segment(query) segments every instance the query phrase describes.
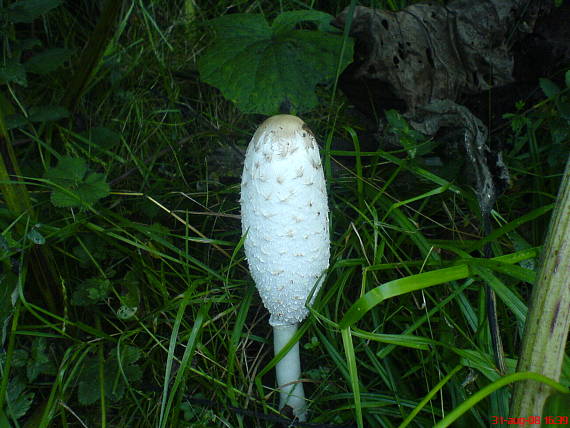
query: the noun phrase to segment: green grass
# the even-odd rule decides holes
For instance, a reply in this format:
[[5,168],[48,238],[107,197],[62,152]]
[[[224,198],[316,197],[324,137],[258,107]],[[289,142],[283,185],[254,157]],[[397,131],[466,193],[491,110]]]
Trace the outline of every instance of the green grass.
[[[217,91],[199,81],[195,61],[212,39],[206,20],[224,14],[229,3],[215,2],[191,8],[191,2],[133,2],[121,12],[119,24],[107,33],[93,31],[99,11],[91,2],[79,2],[77,14],[61,6],[33,23],[10,28],[10,37],[21,39],[33,34],[46,46],[73,48],[72,60],[52,74],[28,76],[28,86],[0,85],[0,123],[13,113],[26,113],[34,106],[65,103],[72,115],[55,122],[32,122],[0,134],[1,144],[11,141],[29,196],[17,196],[23,187],[2,175],[0,258],[2,262],[0,426],[33,427],[185,427],[190,426],[275,427],[278,401],[273,372],[275,361],[267,313],[256,292],[244,258],[239,217],[240,151],[244,150],[261,117],[242,114]],[[495,205],[493,231],[488,237],[482,234],[476,198],[468,183],[426,168],[402,150],[363,151],[357,134],[361,127],[342,94],[322,87],[320,108],[303,116],[321,142],[328,180],[332,238],[331,261],[324,285],[298,334],[311,423],[375,427],[416,426],[488,426],[492,415],[507,415],[512,383],[528,375],[514,374],[530,291],[563,167],[551,142],[553,126],[562,120],[552,100],[513,113],[512,121],[522,125],[494,136],[514,143],[504,158],[512,174],[512,185]],[[88,207],[55,208],[49,198],[54,185],[42,175],[64,155],[86,159],[91,172],[104,172],[111,194]],[[485,307],[485,284],[496,290],[507,371],[505,378],[495,366]],[[291,2],[233,2],[236,11],[275,13],[306,6],[336,14],[350,2]],[[570,387],[570,367],[567,357],[559,390]],[[96,58],[91,75],[83,49],[87,43]],[[385,1],[373,5],[393,9],[405,6],[402,2]],[[345,139],[352,150],[335,150],[333,140]],[[485,244],[492,245],[492,259],[482,256]],[[3,37],[3,58],[9,57],[8,39]],[[568,135],[561,149],[567,157]]]

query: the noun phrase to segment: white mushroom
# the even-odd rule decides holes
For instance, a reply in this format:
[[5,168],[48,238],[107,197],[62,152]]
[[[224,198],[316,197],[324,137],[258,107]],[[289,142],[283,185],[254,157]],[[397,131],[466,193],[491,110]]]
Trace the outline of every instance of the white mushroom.
[[[259,126],[247,148],[241,184],[241,207],[242,231],[246,236],[244,244],[250,271],[258,289],[264,305],[271,314],[269,322],[274,331],[274,348],[276,355],[296,332],[298,325],[309,314],[306,305],[309,294],[316,284],[315,295],[323,280],[323,272],[328,268],[330,251],[327,198],[325,180],[317,143],[313,134],[304,122],[296,116],[278,115],[269,118]],[[295,416],[302,421],[307,420],[303,386],[299,380],[300,374],[299,343],[276,365],[277,381],[280,391],[280,408],[290,406]]]

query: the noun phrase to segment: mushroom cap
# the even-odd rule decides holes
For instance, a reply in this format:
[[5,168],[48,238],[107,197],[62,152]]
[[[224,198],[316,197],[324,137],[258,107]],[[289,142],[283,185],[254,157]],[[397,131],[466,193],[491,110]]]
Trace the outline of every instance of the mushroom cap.
[[241,207],[242,231],[245,235],[244,247],[250,270],[264,304],[271,314],[270,321],[271,326],[295,324],[303,320],[308,314],[306,303],[311,290],[316,286],[314,297],[323,282],[323,273],[329,265],[330,248],[328,207],[325,180],[317,142],[311,131],[300,118],[290,115],[278,115],[269,118],[259,126],[248,146],[245,159],[241,185]]

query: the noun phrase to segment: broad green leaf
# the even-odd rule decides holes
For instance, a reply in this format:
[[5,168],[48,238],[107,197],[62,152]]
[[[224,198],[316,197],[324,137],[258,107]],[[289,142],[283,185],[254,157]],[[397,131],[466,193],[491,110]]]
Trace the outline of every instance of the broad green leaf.
[[0,84],[12,83],[13,82],[25,87],[27,84],[26,72],[24,67],[17,58],[10,58],[4,63],[0,63]]
[[13,23],[31,23],[42,15],[57,7],[61,4],[61,0],[21,0],[13,3],[7,8],[0,10],[0,16]]
[[69,117],[69,111],[63,107],[59,106],[49,105],[43,106],[35,106],[29,109],[29,120],[32,122],[44,122],[55,121],[59,120],[63,118]]
[[[234,102],[245,113],[277,114],[282,104],[289,103],[295,112],[307,111],[316,106],[318,101],[315,91],[316,85],[329,83],[334,79],[340,57],[343,40],[342,36],[303,29],[296,29],[296,25],[305,21],[317,22],[321,27],[331,17],[319,12],[309,11],[294,11],[281,14],[271,26],[261,14],[234,14],[221,17],[211,21],[217,35],[214,44],[207,49],[198,62],[198,68],[202,80],[220,89],[226,98]],[[352,61],[353,41],[348,39],[344,56],[341,61],[340,72]]]
[[333,16],[324,12],[313,10],[297,10],[295,11],[289,11],[281,13],[273,22],[271,27],[274,34],[282,34],[287,31],[294,30],[296,25],[302,22],[314,22],[318,24],[318,29],[321,31],[327,31],[338,30],[331,26],[330,23],[334,18]]
[[565,74],[565,83],[567,88],[570,88],[570,70],[567,70]]
[[409,128],[409,126],[407,122],[401,114],[397,110],[391,109],[385,112],[385,116],[388,122],[391,127],[397,130],[405,130]]
[[7,129],[12,129],[22,127],[26,125],[30,122],[39,123],[59,120],[70,116],[70,114],[68,110],[61,106],[47,105],[42,106],[35,106],[30,108],[28,112],[28,118],[19,113],[9,115],[6,119],[6,125]]
[[25,69],[29,72],[42,75],[49,73],[57,69],[65,63],[70,57],[72,53],[72,50],[63,48],[51,48],[53,49],[48,49],[33,56],[26,62],[24,64]]
[[[29,50],[43,45],[40,40],[36,38],[27,38],[25,39],[18,39],[13,41],[11,45],[13,52],[21,53],[23,51]],[[17,55],[12,55],[15,56]]]
[[51,195],[51,201],[54,206],[59,207],[79,207],[83,205],[90,205],[107,196],[110,190],[103,174],[88,172],[87,166],[85,160],[78,158],[73,158],[66,156],[59,161],[57,167],[49,169],[44,176],[54,184],[54,189]]
[[539,81],[540,86],[544,93],[548,98],[554,97],[560,93],[560,88],[555,83],[548,79],[544,78],[540,78]]

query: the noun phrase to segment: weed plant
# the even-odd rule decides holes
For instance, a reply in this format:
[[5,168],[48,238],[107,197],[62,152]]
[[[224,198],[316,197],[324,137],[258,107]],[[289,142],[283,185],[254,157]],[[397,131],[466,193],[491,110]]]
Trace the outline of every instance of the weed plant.
[[[215,89],[199,81],[196,62],[213,37],[207,20],[231,12],[257,12],[272,18],[283,10],[311,8],[335,14],[347,5],[342,2],[205,2],[159,0],[127,2],[114,11],[111,2],[36,2],[52,6],[28,20],[1,18],[2,62],[0,66],[0,139],[5,169],[0,210],[1,299],[0,304],[0,427],[268,427],[278,425],[278,393],[274,388],[272,348],[268,318],[249,275],[242,250],[238,200],[242,153],[262,116],[242,114]],[[319,106],[304,116],[322,144],[331,205],[332,257],[326,281],[302,329],[301,350],[311,423],[345,426],[358,423],[368,427],[432,426],[463,404],[463,413],[454,426],[489,426],[492,416],[507,416],[510,386],[503,386],[476,403],[464,402],[515,369],[531,286],[568,150],[568,88],[548,93],[540,104],[526,105],[522,99],[493,138],[505,142],[504,160],[511,172],[511,186],[499,200],[493,212],[493,234],[484,237],[474,192],[460,176],[428,168],[410,147],[434,143],[406,137],[406,146],[392,151],[360,149],[359,124],[342,95],[322,86],[318,91]],[[507,373],[500,373],[493,359],[483,292],[487,283],[496,291]],[[570,387],[570,360],[565,359],[561,384]],[[358,299],[382,284],[388,285],[385,295],[368,294],[368,300]],[[38,73],[25,62],[34,61],[53,69]],[[346,140],[354,149],[336,150],[332,141]],[[374,5],[394,9],[405,5],[388,0]],[[493,260],[483,259],[483,246],[491,244]],[[47,59],[40,56],[45,49],[55,49]],[[105,28],[105,19],[118,22]],[[2,9],[13,3],[0,1]]]

